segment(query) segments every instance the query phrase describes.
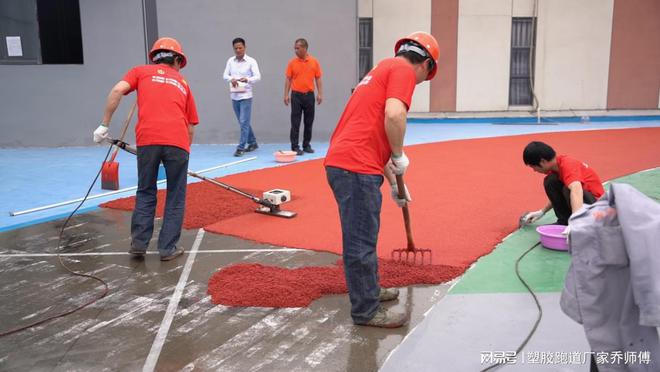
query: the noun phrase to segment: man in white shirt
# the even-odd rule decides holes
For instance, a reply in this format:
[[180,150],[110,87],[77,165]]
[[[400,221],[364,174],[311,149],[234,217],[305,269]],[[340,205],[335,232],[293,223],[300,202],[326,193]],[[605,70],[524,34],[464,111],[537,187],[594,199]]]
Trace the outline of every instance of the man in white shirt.
[[244,153],[256,150],[258,146],[255,136],[250,123],[252,100],[252,85],[261,79],[260,73],[257,62],[255,59],[246,55],[245,40],[239,37],[232,41],[235,56],[229,58],[227,62],[223,75],[223,79],[229,83],[230,94],[232,101],[233,108],[240,126],[240,140],[234,155],[238,157],[243,155]]

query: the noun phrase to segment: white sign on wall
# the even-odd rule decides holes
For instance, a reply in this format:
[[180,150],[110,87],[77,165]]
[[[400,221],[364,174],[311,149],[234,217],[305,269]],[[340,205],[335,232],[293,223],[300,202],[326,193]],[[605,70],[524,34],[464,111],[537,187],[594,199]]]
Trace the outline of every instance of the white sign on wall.
[[8,56],[11,57],[22,57],[23,55],[21,40],[21,36],[8,36],[6,37],[6,41]]

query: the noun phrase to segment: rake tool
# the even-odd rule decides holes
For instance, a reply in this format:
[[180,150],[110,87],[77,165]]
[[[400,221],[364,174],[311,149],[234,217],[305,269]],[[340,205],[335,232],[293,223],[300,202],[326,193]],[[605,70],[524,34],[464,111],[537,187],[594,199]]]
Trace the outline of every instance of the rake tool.
[[[432,265],[432,250],[428,249],[422,249],[415,247],[412,234],[408,205],[406,203],[402,208],[407,240],[407,247],[403,249],[396,249],[392,251],[391,256],[392,260],[402,262],[414,264],[428,265]],[[397,175],[396,178],[397,182],[398,194],[399,199],[406,199],[404,179],[401,175]]]
[[[248,198],[260,205],[254,212],[285,218],[292,218],[298,214],[292,211],[282,210],[278,204],[275,204],[265,199],[261,199],[253,195],[211,178],[206,177],[192,171],[188,170],[187,175],[197,178],[215,185]],[[114,145],[134,155],[137,155],[137,150],[124,141],[108,138],[107,140]]]

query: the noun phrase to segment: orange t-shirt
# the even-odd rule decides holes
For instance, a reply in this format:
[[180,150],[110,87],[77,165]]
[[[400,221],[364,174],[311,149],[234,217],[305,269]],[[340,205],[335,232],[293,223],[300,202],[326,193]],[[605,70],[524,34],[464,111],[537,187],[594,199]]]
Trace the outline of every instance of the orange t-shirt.
[[157,145],[166,145],[175,146],[190,152],[190,140],[188,130],[188,124],[196,125],[199,121],[193,95],[187,83],[179,72],[170,66],[162,64],[155,65],[143,65],[132,68],[123,78],[131,87],[129,91],[137,90],[138,110],[138,121],[136,125],[136,146]]
[[317,59],[308,54],[305,59],[301,59],[296,56],[290,60],[285,71],[286,77],[291,79],[291,90],[302,93],[314,92],[314,80],[321,77],[322,73],[321,67]]
[[580,182],[584,190],[588,191],[596,198],[600,198],[604,193],[604,189],[601,181],[599,177],[592,168],[590,168],[587,164],[564,155],[557,155],[557,162],[559,169],[558,175],[563,184],[566,186],[576,181]]
[[385,130],[385,103],[388,98],[395,98],[401,100],[409,109],[416,82],[415,72],[412,65],[402,58],[389,58],[383,60],[370,71],[357,86],[348,102],[332,136],[324,164],[362,174],[370,174],[379,175],[383,173],[383,169],[391,155],[391,148]]

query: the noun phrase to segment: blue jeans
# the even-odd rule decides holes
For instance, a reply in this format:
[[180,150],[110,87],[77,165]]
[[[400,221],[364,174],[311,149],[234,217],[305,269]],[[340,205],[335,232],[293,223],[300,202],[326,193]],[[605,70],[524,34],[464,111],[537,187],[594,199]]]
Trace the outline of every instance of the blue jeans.
[[341,221],[344,268],[351,306],[351,314],[355,323],[364,323],[371,320],[380,306],[378,297],[380,291],[376,248],[380,223],[380,215],[382,200],[380,188],[383,183],[383,176],[360,174],[333,167],[326,167],[327,179],[337,202]]
[[161,256],[168,256],[174,252],[181,233],[184,213],[189,153],[179,147],[159,145],[152,145],[148,146],[138,146],[137,151],[138,185],[136,193],[136,202],[131,223],[132,248],[146,251],[153,234],[155,213],[157,201],[157,183],[158,169],[161,162],[164,166],[167,178],[167,196],[163,221],[158,240],[158,249]]
[[237,148],[243,150],[247,149],[248,145],[256,144],[256,139],[250,124],[251,118],[251,114],[252,98],[237,100],[232,100],[232,106],[240,126],[240,140]]

